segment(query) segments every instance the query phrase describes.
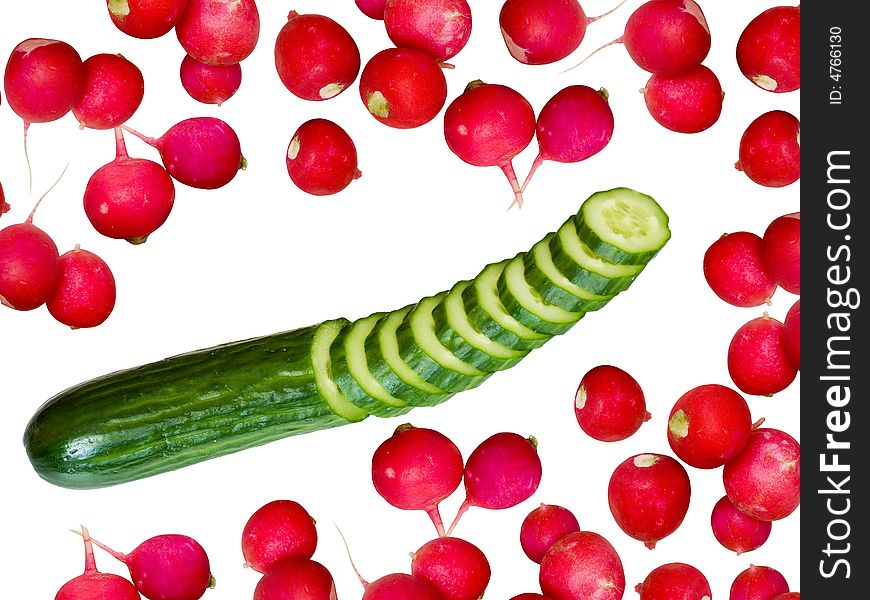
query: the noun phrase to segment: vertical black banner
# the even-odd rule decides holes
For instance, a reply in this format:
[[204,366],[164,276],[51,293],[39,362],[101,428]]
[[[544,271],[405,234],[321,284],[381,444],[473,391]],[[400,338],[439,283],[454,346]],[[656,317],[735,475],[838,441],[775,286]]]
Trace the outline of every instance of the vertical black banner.
[[803,300],[801,378],[802,501],[801,586],[810,598],[866,598],[870,571],[865,564],[870,538],[866,527],[870,481],[870,462],[867,381],[870,376],[870,365],[867,361],[869,335],[864,305],[868,269],[870,265],[867,181],[870,177],[866,115],[870,100],[865,74],[870,54],[870,37],[863,29],[862,2],[809,2],[802,5],[801,134],[802,147],[801,197],[802,211],[802,290],[807,292]]

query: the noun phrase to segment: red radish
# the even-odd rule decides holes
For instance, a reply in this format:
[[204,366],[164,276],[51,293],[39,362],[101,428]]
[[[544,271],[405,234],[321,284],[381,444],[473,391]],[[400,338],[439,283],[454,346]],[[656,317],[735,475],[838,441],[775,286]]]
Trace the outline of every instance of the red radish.
[[0,216],[5,213],[9,211],[11,207],[6,201],[5,195],[2,184],[0,184]]
[[109,316],[114,308],[116,297],[116,288],[114,276],[105,261],[95,254],[83,249],[76,245],[75,249],[60,256],[61,273],[56,287],[45,303],[49,312],[57,321],[74,329],[94,327],[103,323]]
[[639,594],[641,600],[711,600],[712,594],[708,580],[698,569],[688,564],[675,562],[662,565],[652,570],[641,584],[637,585],[635,589]]
[[316,101],[329,99],[339,94],[354,82],[360,70],[361,59],[356,43],[344,27],[329,17],[317,14],[301,14],[291,10],[287,21],[278,33],[274,50],[276,69],[281,80],[290,92],[302,99]]
[[472,28],[472,19],[471,10],[466,0],[386,0],[383,16],[387,35],[397,47],[413,48],[423,51],[438,62],[446,61],[456,55],[467,44]]
[[200,62],[187,54],[181,62],[180,71],[180,77],[183,88],[195,100],[202,103],[220,105],[234,95],[240,87],[242,79],[242,70],[240,64],[222,66],[210,65]]
[[682,395],[673,406],[669,416],[667,436],[670,447],[683,462],[700,469],[710,469],[720,467],[739,453],[748,441],[752,426],[750,410],[744,398],[731,388],[717,384],[708,384],[695,387]]
[[653,549],[658,541],[673,533],[683,521],[689,506],[691,490],[688,474],[681,464],[669,456],[657,454],[641,454],[628,458],[613,471],[608,487],[608,500],[611,512],[618,526],[629,536],[643,542],[648,548]]
[[306,558],[285,558],[274,563],[266,573],[262,576],[254,590],[253,600],[336,600],[337,596],[333,577],[327,568],[320,563]]
[[526,187],[537,169],[546,159],[564,163],[573,163],[585,160],[601,151],[610,141],[614,127],[614,117],[608,101],[609,96],[607,90],[601,88],[597,91],[585,85],[573,85],[565,88],[555,94],[543,107],[538,116],[536,126],[536,134],[539,146],[539,152],[522,186],[523,191]]
[[424,510],[430,516],[440,536],[444,531],[438,505],[458,488],[463,478],[463,461],[460,451],[450,439],[435,430],[415,427],[406,424],[398,427],[392,436],[379,445],[372,457],[372,481],[377,492],[391,505],[404,510]]
[[147,159],[133,158],[128,155],[120,129],[116,129],[116,158],[98,169],[90,178],[85,189],[83,201],[86,215],[93,226],[101,234],[114,239],[124,239],[135,244],[143,243],[147,237],[165,222],[174,204],[175,192],[174,185],[167,171],[160,165]]
[[541,504],[527,515],[521,524],[520,533],[520,542],[523,550],[530,560],[539,564],[547,550],[557,541],[566,535],[580,530],[579,522],[575,516],[569,509],[556,505]]
[[798,370],[800,369],[800,299],[798,299],[789,310],[784,321],[783,340],[786,355],[791,365]]
[[433,58],[421,51],[409,48],[392,48],[379,51],[367,62],[360,75],[359,90],[362,101],[374,118],[388,126],[401,129],[416,128],[434,119],[446,102],[447,92],[446,80],[441,68]]
[[800,592],[789,592],[775,596],[772,600],[800,600]]
[[354,0],[361,12],[370,18],[377,20],[384,20],[385,4],[385,0]]
[[514,192],[514,202],[522,207],[522,191],[513,168],[512,159],[529,145],[535,135],[536,121],[533,107],[523,96],[511,88],[500,84],[488,84],[476,80],[469,83],[462,94],[453,100],[447,108],[444,117],[444,134],[448,146],[454,154],[467,163],[476,166],[497,166],[504,172]]
[[491,578],[491,570],[487,558],[477,546],[460,538],[450,537],[440,537],[426,543],[412,554],[412,575],[428,582],[435,588],[443,600],[477,600],[483,596]]
[[781,216],[775,219],[770,223],[764,233],[763,238],[762,254],[765,267],[780,287],[793,294],[800,294],[800,212]]
[[509,600],[551,600],[541,594],[533,593],[525,593],[514,596]]
[[82,127],[104,130],[116,127],[127,121],[139,107],[144,96],[144,81],[141,71],[131,62],[119,54],[98,54],[84,60],[85,81],[83,93],[72,106],[72,112]]
[[135,586],[128,580],[116,574],[98,572],[96,565],[92,544],[87,528],[83,527],[81,531],[85,547],[85,567],[83,573],[65,583],[57,592],[54,600],[140,600],[140,596]]
[[515,433],[501,432],[491,436],[479,444],[471,453],[465,463],[464,478],[466,496],[449,529],[448,534],[454,529],[462,515],[472,506],[495,510],[506,509],[517,505],[531,497],[540,484],[542,473],[542,466],[537,450],[537,440],[532,436],[525,438]]
[[744,172],[751,181],[766,187],[784,187],[800,179],[800,121],[787,111],[775,110],[763,114],[750,123],[741,138],[739,145],[739,159],[735,165],[737,169]]
[[258,509],[250,516],[243,529],[241,545],[246,565],[261,573],[269,572],[271,567],[280,560],[295,558],[310,559],[316,549],[318,537],[314,519],[310,515],[298,502],[287,500],[276,500],[267,503]]
[[727,496],[738,510],[756,519],[772,521],[784,518],[793,512],[800,504],[800,444],[791,436],[781,430],[763,428],[753,431],[744,450],[724,466],[723,479]]
[[703,270],[706,281],[712,290],[719,298],[732,305],[742,307],[752,307],[768,303],[776,290],[776,282],[766,268],[763,258],[763,245],[762,238],[751,232],[740,231],[724,235],[711,244],[703,256]]
[[160,37],[170,31],[177,23],[188,4],[188,0],[106,0],[110,18],[117,28],[128,35],[142,39],[151,39]]
[[770,567],[752,565],[736,576],[730,588],[729,600],[769,600],[789,591],[789,587],[785,578],[780,572]]
[[335,123],[325,119],[319,118],[307,121],[296,130],[288,147],[286,158],[288,174],[295,185],[309,194],[321,196],[334,194],[344,189],[355,179],[360,177],[361,173],[358,169],[356,148],[352,140],[345,130]]
[[647,109],[657,123],[674,132],[691,134],[698,133],[707,129],[717,122],[721,114],[724,96],[720,82],[714,72],[704,65],[697,66],[678,75],[669,75],[653,74],[642,91]]
[[10,225],[0,230],[0,304],[22,311],[32,310],[44,304],[56,287],[61,271],[57,247],[50,236],[32,223],[30,218],[23,223]]
[[693,69],[705,59],[711,47],[711,37],[708,24],[701,8],[694,0],[648,0],[634,11],[627,21],[623,35],[599,48],[584,59],[577,66],[602,49],[621,42],[636,65],[649,72],[663,75],[677,75]]
[[208,64],[223,66],[239,63],[252,53],[259,38],[260,22],[259,13],[254,0],[187,0],[187,6],[175,27],[176,35],[185,52],[196,60]]
[[204,189],[217,189],[231,182],[239,170],[246,168],[246,161],[242,155],[239,138],[233,129],[225,121],[212,117],[197,117],[184,120],[174,125],[158,139],[150,138],[126,126],[123,128],[158,150],[164,165],[169,173],[176,181],[195,188]]
[[423,579],[403,573],[392,573],[384,576],[370,583],[364,582],[365,590],[361,600],[444,600],[438,592],[430,583]]
[[737,555],[757,549],[765,543],[769,537],[772,529],[772,522],[755,519],[738,510],[725,495],[715,504],[711,514],[711,525],[714,536],[721,545],[737,554]]
[[143,542],[127,555],[116,551],[93,539],[94,544],[105,550],[128,567],[134,584],[141,594],[150,600],[199,600],[208,588],[214,585],[207,554],[200,544],[188,536],[176,534],[166,534],[153,537]]
[[610,365],[599,365],[589,370],[582,378],[575,394],[574,411],[579,425],[586,434],[597,440],[609,442],[623,440],[634,434],[644,422],[652,417],[646,409],[645,397],[640,386],[632,376],[620,368]]
[[791,363],[786,354],[784,339],[784,324],[765,313],[764,316],[753,319],[739,328],[733,337],[728,349],[727,358],[728,371],[737,388],[746,394],[770,396],[787,388],[795,379],[798,370]]
[[800,6],[775,6],[764,11],[754,18],[745,28],[738,39],[736,54],[738,66],[743,74],[758,87],[768,91],[782,93],[800,89]]
[[554,600],[575,600],[579,599],[612,600],[622,600],[625,588],[625,576],[623,566],[619,556],[611,544],[599,534],[587,530],[568,534],[555,543],[542,558],[539,574],[539,582],[545,597]]

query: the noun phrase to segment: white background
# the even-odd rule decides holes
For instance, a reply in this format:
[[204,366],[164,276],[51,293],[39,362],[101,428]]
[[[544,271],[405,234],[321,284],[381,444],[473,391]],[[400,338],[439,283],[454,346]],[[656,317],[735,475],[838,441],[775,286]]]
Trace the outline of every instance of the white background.
[[[273,42],[289,10],[327,14],[344,25],[358,41],[363,60],[390,44],[381,22],[365,18],[351,1],[260,2],[262,25],[259,46],[243,64],[243,88],[221,107],[198,105],[183,92],[177,76],[183,53],[172,32],[156,41],[128,38],[113,26],[102,3],[52,0],[8,5],[0,22],[0,56],[29,36],[69,41],[85,57],[101,52],[121,52],[144,71],[147,95],[129,125],[155,137],[186,116],[214,115],[227,120],[238,132],[250,167],[223,189],[208,192],[177,185],[176,205],[166,224],[141,247],[102,237],[91,228],[82,210],[82,193],[90,173],[115,156],[111,131],[80,131],[73,117],[31,127],[29,141],[34,173],[34,195],[29,196],[19,120],[4,101],[0,109],[0,177],[13,210],[0,218],[0,226],[24,220],[34,200],[70,162],[66,176],[38,210],[35,223],[54,237],[62,253],[78,243],[104,257],[116,275],[119,301],[109,321],[94,330],[71,330],[54,322],[44,308],[25,313],[0,308],[0,437],[4,491],[3,596],[50,599],[62,583],[82,571],[82,542],[68,530],[85,523],[95,537],[125,552],[152,535],[172,532],[190,534],[207,548],[218,585],[205,596],[214,600],[251,598],[258,574],[242,568],[239,535],[249,514],[277,497],[298,500],[317,518],[320,542],[315,558],[331,568],[341,598],[361,596],[333,523],[345,532],[357,565],[368,579],[409,568],[408,554],[435,534],[424,514],[394,510],[375,493],[369,475],[371,452],[401,422],[437,428],[454,440],[466,456],[481,440],[502,429],[538,437],[544,469],[542,485],[530,501],[504,512],[471,509],[455,532],[485,550],[494,571],[487,598],[502,599],[537,588],[537,568],[521,552],[517,533],[523,517],[541,501],[572,508],[584,529],[602,533],[615,545],[625,564],[628,597],[651,569],[669,561],[691,562],[706,574],[716,598],[725,599],[734,576],[751,563],[773,566],[799,591],[799,511],[778,523],[763,548],[739,557],[719,546],[709,528],[710,509],[723,494],[720,471],[689,469],[694,493],[683,527],[651,551],[619,531],[607,509],[606,484],[615,465],[637,452],[670,452],[665,436],[667,413],[681,393],[704,383],[730,384],[725,359],[729,339],[740,325],[765,311],[782,320],[796,297],[779,290],[770,306],[744,310],[724,304],[707,287],[700,268],[704,250],[725,231],[747,230],[760,234],[774,217],[799,210],[799,182],[778,190],[759,187],[734,168],[740,134],[754,117],[776,108],[799,114],[799,92],[772,95],[744,80],[733,57],[741,28],[772,2],[703,2],[714,44],[705,63],[718,74],[726,94],[722,119],[706,132],[687,136],[666,131],[651,119],[638,92],[649,76],[632,63],[621,45],[608,48],[576,70],[560,73],[599,45],[618,36],[637,0],[591,26],[578,52],[557,65],[523,66],[508,55],[498,29],[498,2],[473,2],[473,34],[447,74],[450,101],[473,79],[512,85],[538,109],[560,88],[575,83],[608,88],[617,129],[602,153],[579,165],[544,164],[527,190],[525,208],[506,212],[511,192],[499,169],[470,167],[451,154],[443,140],[441,116],[417,130],[391,130],[367,115],[355,87],[326,102],[302,102],[284,89],[273,68]],[[486,263],[514,255],[556,227],[592,192],[627,185],[655,196],[670,214],[673,239],[627,292],[508,371],[434,409],[292,438],[149,479],[101,490],[69,491],[47,484],[33,473],[20,442],[24,426],[37,407],[53,394],[82,380],[180,352],[344,316],[351,319],[398,307],[472,276]],[[363,176],[339,195],[318,199],[294,189],[283,166],[285,149],[296,126],[317,115],[335,120],[355,138]],[[587,438],[573,420],[573,394],[582,374],[599,363],[616,364],[634,375],[644,389],[653,418],[627,441],[607,445]],[[747,397],[754,417],[799,437],[799,382],[772,398]],[[536,153],[535,141],[514,162],[522,179]],[[158,160],[155,150],[129,137],[130,154]],[[589,0],[583,5],[590,16],[608,11],[613,1]],[[122,565],[98,550],[99,568],[124,574]],[[441,506],[448,521],[462,500],[461,489]]]

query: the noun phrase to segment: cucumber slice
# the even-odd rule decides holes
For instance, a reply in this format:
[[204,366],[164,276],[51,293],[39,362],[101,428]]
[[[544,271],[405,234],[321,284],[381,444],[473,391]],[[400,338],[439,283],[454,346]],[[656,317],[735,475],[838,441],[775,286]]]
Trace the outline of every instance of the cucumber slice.
[[370,414],[381,417],[397,416],[405,413],[411,408],[407,402],[390,394],[371,372],[368,365],[365,344],[366,340],[385,313],[375,313],[369,316],[356,321],[346,328],[332,346],[331,357],[336,383],[350,402]]
[[461,360],[483,371],[491,372],[505,369],[514,365],[526,355],[527,351],[513,350],[498,343],[476,330],[468,319],[463,301],[463,292],[470,285],[470,281],[459,281],[433,310],[433,316],[435,323],[435,334],[440,342]]
[[432,314],[436,305],[440,303],[446,293],[442,293],[422,299],[406,317],[403,323],[396,331],[400,357],[424,380],[447,392],[453,393],[475,387],[484,381],[492,373],[487,373],[458,358],[440,342],[435,333],[435,322]]
[[569,312],[557,306],[544,302],[534,288],[529,285],[524,276],[524,253],[521,253],[507,263],[498,283],[499,295],[507,311],[515,318],[526,326],[535,331],[549,335],[558,335],[570,329],[585,313],[581,312]]
[[346,318],[323,322],[317,329],[312,340],[311,351],[311,357],[315,384],[318,391],[332,411],[336,414],[352,422],[359,421],[369,416],[367,412],[352,404],[341,390],[333,379],[330,352],[332,344],[341,332],[349,323]]
[[597,310],[606,305],[612,297],[593,293],[575,284],[559,271],[554,263],[550,250],[550,241],[555,234],[550,233],[525,254],[525,278],[540,296],[543,301],[557,306],[570,312],[589,312]]
[[376,328],[366,341],[367,362],[373,375],[390,394],[407,402],[412,406],[430,406],[435,405],[449,398],[452,394],[426,381],[403,360],[400,354],[397,336],[397,331],[415,305],[410,305],[389,313],[377,324]]
[[573,218],[565,222],[550,242],[551,257],[558,270],[576,285],[598,295],[613,296],[628,288],[636,277],[643,270],[643,265],[620,265],[606,261],[593,253],[589,247],[579,240]]
[[646,265],[670,239],[669,218],[653,198],[634,190],[622,187],[596,193],[586,200],[575,218],[578,237],[595,254],[612,263],[638,265]]
[[465,311],[472,326],[493,341],[512,350],[527,351],[541,346],[549,340],[550,336],[533,331],[518,321],[508,313],[499,297],[497,284],[500,276],[508,260],[486,266],[463,292],[463,300]]

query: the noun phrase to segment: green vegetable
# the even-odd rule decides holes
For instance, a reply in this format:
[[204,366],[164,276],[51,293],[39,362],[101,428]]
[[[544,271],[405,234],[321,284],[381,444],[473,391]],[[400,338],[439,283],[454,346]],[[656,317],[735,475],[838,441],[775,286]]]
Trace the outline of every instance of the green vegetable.
[[37,474],[56,485],[72,488],[94,488],[118,484],[161,473],[285,437],[358,421],[370,415],[385,417],[403,414],[413,407],[437,405],[459,391],[478,386],[495,372],[514,366],[533,348],[566,331],[587,312],[595,311],[628,286],[670,237],[666,215],[652,198],[623,188],[595,194],[581,209],[582,219],[572,215],[555,234],[550,233],[527,253],[485,267],[477,277],[390,313],[377,313],[353,322],[340,318],[313,326],[196,351],[84,382],[55,395],[39,409],[25,429],[24,444]]

